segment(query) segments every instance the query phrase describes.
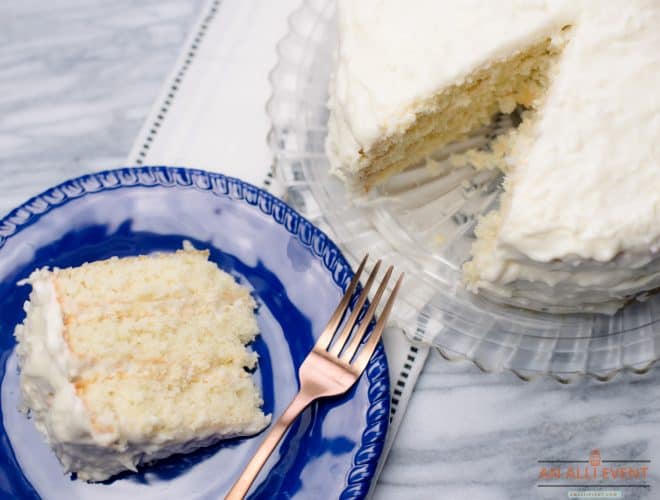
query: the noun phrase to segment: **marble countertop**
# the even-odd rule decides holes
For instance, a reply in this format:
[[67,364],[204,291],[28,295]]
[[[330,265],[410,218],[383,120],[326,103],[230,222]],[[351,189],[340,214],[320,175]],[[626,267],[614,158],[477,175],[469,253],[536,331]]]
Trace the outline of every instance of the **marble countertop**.
[[[0,3],[0,214],[5,212],[30,196],[69,177],[94,170],[121,166],[203,2],[199,0],[64,0],[48,3],[36,0]],[[660,371],[656,370],[645,376],[623,375],[606,384],[585,378],[567,387],[547,378],[524,383],[511,374],[483,374],[470,362],[449,363],[433,352],[418,382],[396,441],[374,492],[375,499],[426,498],[505,500],[543,498],[566,498],[570,488],[544,488],[540,460],[587,460],[592,449],[599,449],[603,459],[646,460],[648,488],[611,487],[623,493],[623,498],[660,498],[656,460],[660,460]],[[608,484],[633,484],[641,481],[615,481]],[[578,484],[586,484],[582,478],[575,479]],[[264,141],[261,134],[254,141]]]

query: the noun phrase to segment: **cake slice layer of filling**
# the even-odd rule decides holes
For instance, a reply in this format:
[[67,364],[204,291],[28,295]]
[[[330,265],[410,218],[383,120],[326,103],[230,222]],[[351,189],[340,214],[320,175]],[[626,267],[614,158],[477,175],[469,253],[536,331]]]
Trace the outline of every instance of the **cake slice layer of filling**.
[[67,471],[76,472],[81,479],[101,480],[142,463],[207,445],[221,438],[255,434],[270,422],[260,409],[262,401],[249,370],[256,368],[257,355],[244,347],[259,333],[250,292],[208,260],[208,252],[188,250],[175,253],[102,261],[70,269],[35,272],[28,281],[33,286],[25,322],[16,329],[22,389],[25,405]]
[[492,122],[494,116],[499,113],[511,113],[519,105],[529,109],[537,107],[548,86],[548,76],[566,40],[562,33],[557,36],[545,38],[505,60],[494,63],[469,75],[463,83],[450,86],[418,104],[411,105],[412,109],[418,108],[414,122],[402,132],[387,136],[360,154],[359,182],[367,190],[419,161],[436,150],[453,142],[463,140],[473,131]]

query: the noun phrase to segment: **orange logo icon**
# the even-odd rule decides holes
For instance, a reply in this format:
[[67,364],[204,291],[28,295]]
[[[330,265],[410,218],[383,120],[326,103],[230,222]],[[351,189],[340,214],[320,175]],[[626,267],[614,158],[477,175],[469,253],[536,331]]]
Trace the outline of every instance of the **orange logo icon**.
[[601,457],[599,449],[595,449],[591,451],[589,459],[589,464],[594,467],[596,467],[601,465]]

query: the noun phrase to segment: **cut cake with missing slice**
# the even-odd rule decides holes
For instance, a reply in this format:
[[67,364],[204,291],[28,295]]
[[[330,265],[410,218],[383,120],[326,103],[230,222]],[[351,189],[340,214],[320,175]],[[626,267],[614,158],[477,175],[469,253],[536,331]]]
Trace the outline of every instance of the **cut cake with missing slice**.
[[[425,157],[435,149],[467,137],[470,132],[490,122],[495,114],[512,112],[517,105],[526,108],[521,125],[507,136],[498,137],[496,165],[507,173],[499,209],[485,216],[476,229],[476,239],[463,270],[463,283],[471,291],[505,304],[554,313],[597,312],[612,314],[630,300],[660,287],[660,29],[660,0],[467,0],[463,1],[411,0],[338,0],[338,46],[330,88],[327,151],[332,171],[346,181],[352,191],[364,192]],[[465,156],[485,164],[481,150]]]
[[252,435],[263,429],[271,419],[260,410],[262,399],[248,370],[257,364],[257,355],[245,347],[259,333],[250,292],[209,260],[206,251],[184,250],[174,253],[106,260],[83,265],[77,268],[34,271],[27,281],[33,288],[25,308],[28,316],[16,329],[21,386],[25,407],[68,473],[73,471],[83,480],[101,481],[125,470],[177,453],[185,453],[228,437]]

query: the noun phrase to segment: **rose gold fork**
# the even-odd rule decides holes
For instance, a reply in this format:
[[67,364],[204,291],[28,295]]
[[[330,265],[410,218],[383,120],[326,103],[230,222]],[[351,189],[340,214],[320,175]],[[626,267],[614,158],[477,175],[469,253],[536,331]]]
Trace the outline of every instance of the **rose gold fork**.
[[347,310],[367,260],[368,254],[361,263],[341,301],[312,350],[305,359],[299,369],[300,390],[283,414],[273,426],[243,472],[225,498],[225,500],[236,500],[244,498],[265,463],[290,426],[300,413],[312,402],[320,398],[343,394],[355,384],[366,367],[380,339],[402,280],[403,273],[398,279],[373,330],[366,341],[362,342],[394,269],[389,267],[376,293],[355,334],[351,335],[381,265],[380,259],[375,265],[355,305],[340,334],[335,338],[339,326]]

